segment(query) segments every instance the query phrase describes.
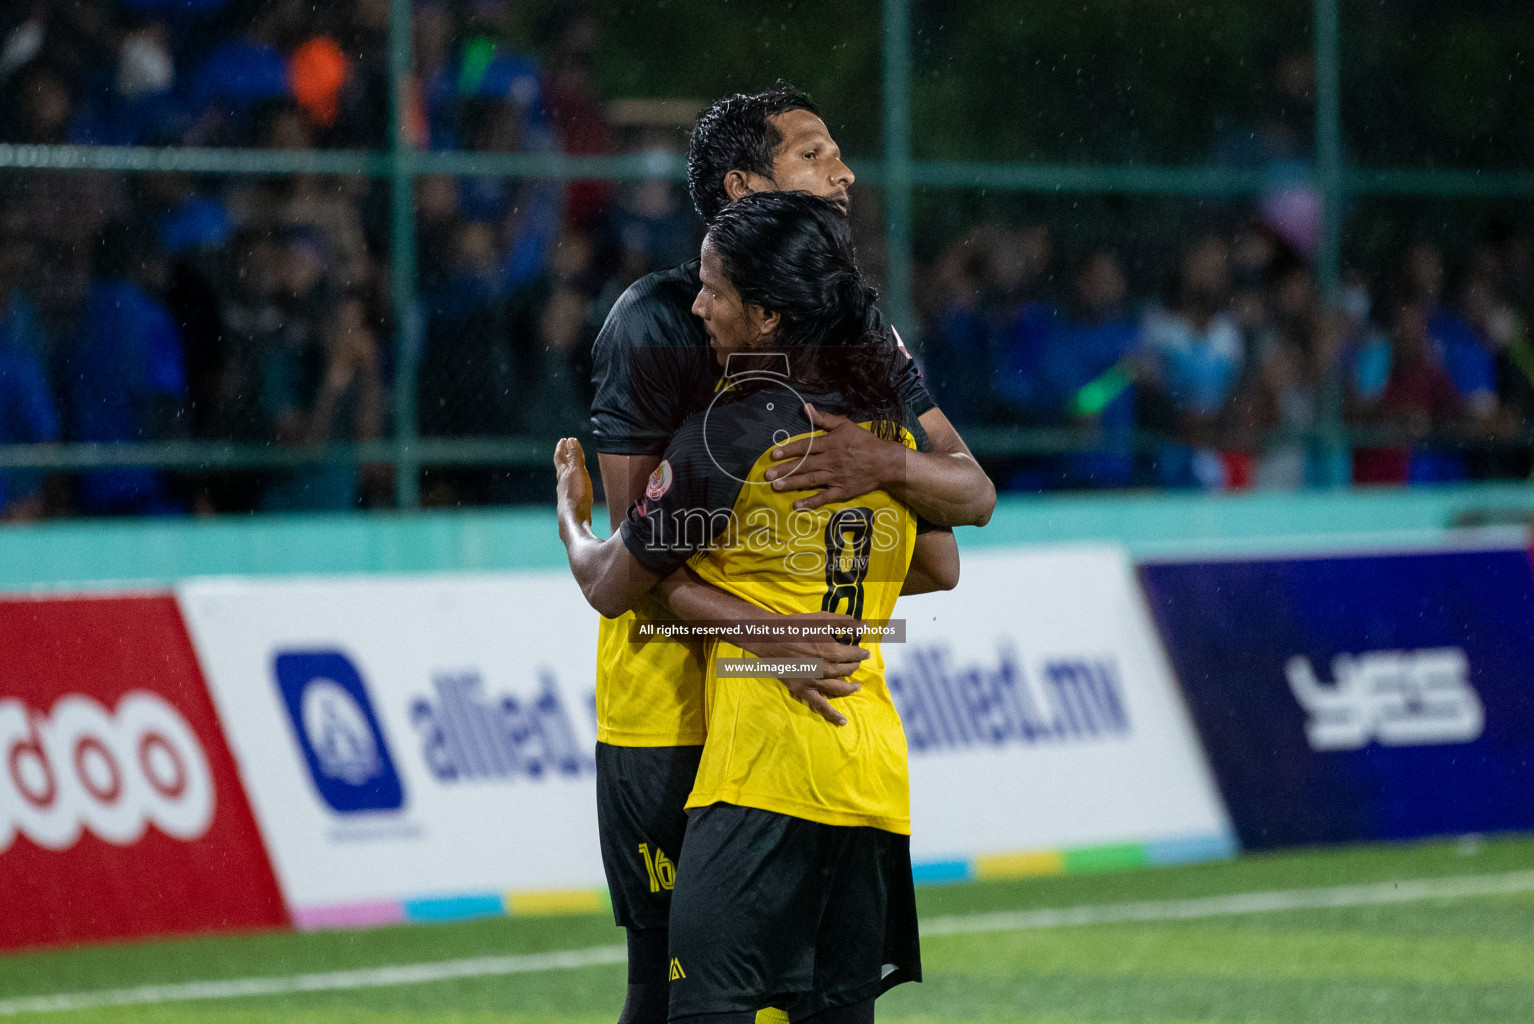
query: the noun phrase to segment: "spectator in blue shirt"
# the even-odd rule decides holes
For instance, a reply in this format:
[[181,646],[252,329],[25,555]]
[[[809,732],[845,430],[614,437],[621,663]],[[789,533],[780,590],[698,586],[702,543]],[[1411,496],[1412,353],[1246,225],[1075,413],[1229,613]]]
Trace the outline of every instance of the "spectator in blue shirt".
[[178,175],[165,175],[170,180],[165,189],[166,207],[158,219],[159,244],[167,257],[191,256],[201,252],[219,249],[228,244],[234,233],[234,224],[225,203],[215,195],[204,195],[193,190],[188,178]]
[[178,84],[169,28],[160,20],[140,16],[130,18],[117,48],[114,63],[93,69],[85,76],[87,101],[71,129],[72,142],[100,145],[174,145],[191,125]]
[[497,257],[493,231],[487,224],[471,223],[460,226],[453,239],[451,270],[424,300],[426,314],[425,337],[418,373],[420,430],[424,436],[493,436],[514,433],[520,396],[513,372],[506,301],[496,270]]
[[[1446,276],[1442,256],[1437,246],[1425,243],[1411,247],[1404,259],[1402,277],[1402,295],[1425,308],[1427,329],[1436,360],[1441,364],[1463,400],[1465,413],[1472,427],[1488,428],[1498,413],[1496,353],[1461,310],[1447,308],[1443,303]],[[1469,463],[1464,453],[1440,449],[1421,450],[1413,457],[1412,482],[1442,482],[1466,480],[1469,476]]]
[[1242,334],[1227,309],[1230,282],[1228,246],[1219,236],[1207,236],[1195,242],[1187,251],[1182,265],[1177,302],[1172,308],[1153,310],[1146,317],[1143,329],[1146,352],[1145,368],[1147,381],[1171,407],[1174,430],[1190,443],[1164,446],[1159,458],[1159,476],[1163,486],[1194,486],[1221,490],[1227,481],[1218,453],[1207,446],[1207,439],[1224,413],[1244,365]]
[[1427,307],[1427,326],[1436,348],[1438,357],[1472,412],[1477,417],[1489,416],[1495,409],[1496,382],[1495,355],[1468,319],[1457,310],[1446,308],[1443,304],[1445,274],[1442,257],[1437,247],[1430,244],[1418,244],[1409,251],[1403,264],[1403,295]]
[[[49,442],[59,440],[59,418],[56,399],[49,383],[49,363],[55,354],[36,305],[22,284],[30,264],[31,248],[9,230],[0,236],[0,444]],[[0,472],[0,518],[25,518],[41,513],[43,474],[35,471]]]
[[978,301],[978,286],[972,289],[967,278],[955,282],[954,294],[946,295],[924,330],[923,361],[929,373],[928,386],[937,389],[936,397],[955,425],[971,425],[981,422],[988,408],[984,368],[990,363],[990,325]]
[[[996,329],[994,341],[998,366],[995,387],[996,393],[1027,421],[1040,422],[1050,420],[1054,412],[1053,403],[1044,386],[1042,362],[1061,313],[1054,303],[1033,299],[1021,302]],[[975,372],[973,366],[964,372]]]
[[[54,400],[47,387],[43,369],[34,355],[15,344],[9,332],[0,327],[0,444],[51,443],[59,439],[59,419]],[[0,519],[34,518],[42,513],[41,473],[24,471],[0,471]]]
[[1061,467],[1064,485],[1071,487],[1126,487],[1134,481],[1132,444],[1137,415],[1131,361],[1140,344],[1140,326],[1125,310],[1126,282],[1116,253],[1105,249],[1091,254],[1077,271],[1070,308],[1054,319],[1039,360],[1040,390],[1057,423],[1086,425],[1094,430],[1099,446],[1096,450],[1066,456]]
[[[68,438],[80,442],[113,442],[169,439],[180,433],[186,390],[181,336],[168,309],[147,289],[162,266],[150,232],[120,222],[109,226],[96,253],[95,274],[77,333],[64,355],[66,372],[62,394]],[[154,514],[178,510],[162,472],[151,469],[111,469],[80,474],[75,496],[81,512],[106,514]]]
[[[509,302],[501,282],[493,230],[484,223],[462,224],[453,235],[449,270],[424,298],[425,336],[418,371],[418,424],[422,436],[501,436],[516,433],[520,408],[530,400],[516,374],[513,356]],[[505,499],[508,480],[501,471],[466,468],[428,471],[424,493],[431,504],[478,503]]]
[[[269,351],[263,367],[262,402],[268,407],[279,443],[302,444],[375,440],[381,436],[384,392],[377,339],[366,302],[359,296],[341,296],[326,324],[318,362],[283,346]],[[340,461],[299,467],[274,476],[262,498],[262,508],[269,511],[345,511],[356,506],[359,495],[358,467]]]
[[484,138],[488,133],[475,114],[476,106],[487,106],[505,119],[513,149],[547,149],[551,138],[541,101],[539,66],[532,57],[508,51],[486,34],[471,34],[454,58],[440,67],[423,86],[433,149],[488,149]]
[[9,230],[0,235],[0,333],[12,348],[23,352],[46,370],[54,354],[50,336],[45,329],[35,300],[21,285],[28,271],[32,250],[18,235]]
[[956,424],[978,424],[994,418],[998,400],[1011,403],[1011,418],[1033,415],[1031,390],[1036,380],[1035,356],[1042,315],[1047,320],[1050,308],[1036,301],[1053,249],[1048,229],[1040,224],[1013,231],[994,225],[982,225],[954,242],[933,269],[932,312],[924,337],[923,360],[930,373],[927,384],[940,390],[935,396]]
[[292,98],[289,61],[282,45],[289,30],[294,5],[287,2],[270,2],[257,6],[245,32],[220,42],[196,71],[191,87],[192,108],[198,121],[188,140],[195,144],[219,143],[234,144],[248,142],[256,124],[254,115],[262,105]]

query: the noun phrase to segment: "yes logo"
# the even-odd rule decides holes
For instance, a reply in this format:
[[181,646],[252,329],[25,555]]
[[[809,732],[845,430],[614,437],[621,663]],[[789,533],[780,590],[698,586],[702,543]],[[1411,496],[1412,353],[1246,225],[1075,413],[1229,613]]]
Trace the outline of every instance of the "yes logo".
[[1485,709],[1471,682],[1467,654],[1458,647],[1413,651],[1375,651],[1357,655],[1337,654],[1332,663],[1334,682],[1327,684],[1318,679],[1308,658],[1294,655],[1286,665],[1286,676],[1294,696],[1308,714],[1306,736],[1314,751],[1358,750],[1377,740],[1382,746],[1416,746],[1469,743],[1481,737],[1485,723]]
[[358,670],[348,657],[337,651],[280,652],[273,661],[276,680],[297,739],[318,794],[331,809],[339,813],[399,810],[404,802],[402,783],[387,748],[378,720]]

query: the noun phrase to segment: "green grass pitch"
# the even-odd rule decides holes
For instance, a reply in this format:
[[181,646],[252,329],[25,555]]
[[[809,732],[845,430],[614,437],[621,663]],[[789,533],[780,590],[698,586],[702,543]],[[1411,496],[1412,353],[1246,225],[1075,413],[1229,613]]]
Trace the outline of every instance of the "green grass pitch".
[[[1394,903],[929,936],[922,941],[927,982],[900,987],[880,1001],[880,1021],[928,1024],[1005,1021],[1051,1024],[1356,1024],[1534,1023],[1534,891],[1493,895],[1457,895]],[[605,916],[504,919],[311,935],[268,934],[0,956],[0,1013],[18,998],[149,985],[295,975],[489,956],[612,947],[622,936]],[[990,912],[1090,906],[1105,909],[1129,903],[1534,870],[1534,839],[1505,839],[1315,850],[1247,857],[1219,864],[925,888],[919,894],[926,921]],[[170,1002],[3,1016],[20,1024],[276,1024],[613,1024],[625,981],[621,964],[348,990]]]

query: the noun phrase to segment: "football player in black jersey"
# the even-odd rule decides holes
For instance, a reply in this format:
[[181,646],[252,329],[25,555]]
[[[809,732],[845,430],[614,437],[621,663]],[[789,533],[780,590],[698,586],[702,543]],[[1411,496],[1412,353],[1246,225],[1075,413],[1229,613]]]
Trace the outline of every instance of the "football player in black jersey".
[[[767,618],[761,611],[677,573],[630,612],[601,620],[597,680],[599,833],[616,922],[628,931],[629,987],[622,1022],[640,1024],[666,1020],[670,897],[686,821],[683,807],[700,761],[703,739],[703,666],[693,646],[665,639],[632,641],[631,620],[672,618]],[[692,305],[701,291],[697,260],[639,279],[613,306],[594,346],[592,423],[612,530],[616,531],[630,504],[666,487],[661,461],[668,442],[685,419],[713,401],[723,373]],[[811,422],[823,432],[810,444],[785,445],[768,475],[777,489],[819,489],[794,504],[806,509],[883,489],[937,528],[985,524],[995,507],[995,488],[928,393],[914,362],[905,356],[895,374],[907,416],[917,419],[927,442],[921,452],[881,437],[844,417],[811,410]],[[693,202],[707,224],[732,200],[760,191],[805,191],[849,210],[854,177],[809,96],[781,82],[769,91],[720,99],[699,118],[688,150],[688,180]],[[756,656],[822,658],[829,676],[849,676],[868,651],[827,641],[741,644]],[[792,682],[792,694],[832,722],[842,719],[828,700],[854,692],[844,678]],[[881,330],[885,321],[871,309],[871,326]]]

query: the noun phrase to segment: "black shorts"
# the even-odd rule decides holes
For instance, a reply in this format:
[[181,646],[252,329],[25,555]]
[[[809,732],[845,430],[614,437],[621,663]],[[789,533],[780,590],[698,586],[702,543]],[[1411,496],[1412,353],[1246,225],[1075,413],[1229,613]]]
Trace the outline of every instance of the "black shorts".
[[632,747],[596,744],[597,811],[602,858],[617,925],[631,929],[663,929],[668,926],[676,868],[688,820],[683,807],[693,787],[703,746]]
[[768,1004],[787,1010],[792,1019],[872,999],[898,983],[921,980],[919,941],[908,837],[870,827],[831,826],[772,812],[720,803],[691,812],[672,910],[670,940],[670,1019],[675,1021],[699,1014],[751,1011]]

